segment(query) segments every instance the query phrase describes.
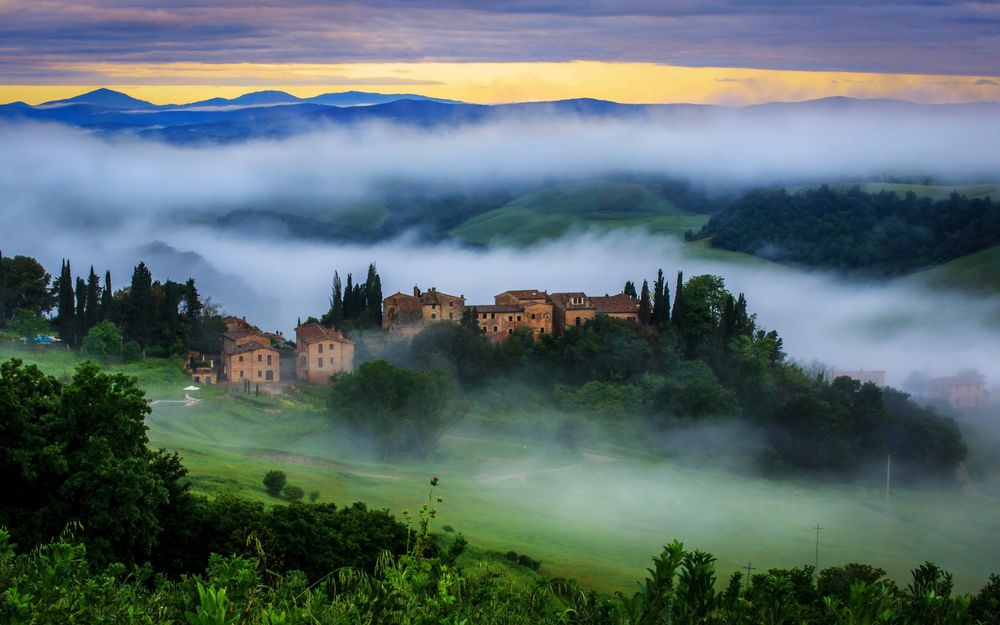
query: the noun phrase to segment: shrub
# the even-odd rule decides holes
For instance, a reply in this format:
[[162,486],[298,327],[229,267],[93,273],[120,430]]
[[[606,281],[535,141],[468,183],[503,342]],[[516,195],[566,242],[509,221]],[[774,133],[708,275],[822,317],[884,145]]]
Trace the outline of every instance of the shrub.
[[282,492],[285,498],[291,501],[300,501],[304,497],[305,493],[303,489],[297,486],[291,485],[286,485]]
[[113,323],[109,321],[102,321],[89,330],[83,340],[83,348],[86,354],[104,360],[120,356],[123,350],[121,330]]
[[277,470],[273,470],[266,473],[263,482],[265,489],[272,497],[279,497],[287,482],[287,477],[284,472]]
[[122,345],[122,361],[126,363],[132,363],[140,361],[143,357],[140,345],[135,340],[130,340]]

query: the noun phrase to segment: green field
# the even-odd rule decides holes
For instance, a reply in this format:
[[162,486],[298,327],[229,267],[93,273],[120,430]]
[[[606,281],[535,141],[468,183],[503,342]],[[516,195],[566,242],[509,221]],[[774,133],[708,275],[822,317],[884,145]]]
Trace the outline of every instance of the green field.
[[654,233],[682,237],[686,230],[697,231],[708,220],[708,216],[685,212],[647,187],[638,184],[616,183],[594,183],[590,184],[566,184],[547,187],[526,193],[497,209],[475,216],[449,231],[451,237],[464,242],[481,244],[500,243],[521,246],[559,237],[572,230],[586,231],[591,230],[603,231],[621,228],[642,228]]
[[[365,445],[332,428],[322,408],[322,388],[289,397],[253,397],[216,386],[193,393],[203,398],[195,404],[157,402],[148,421],[151,445],[180,451],[196,491],[210,495],[231,492],[262,501],[271,501],[260,486],[264,472],[276,468],[286,471],[290,483],[321,493],[320,501],[343,503],[361,500],[399,515],[403,509],[414,510],[426,495],[428,478],[437,474],[442,481],[436,493],[446,497],[437,522],[452,525],[479,548],[524,553],[542,561],[544,573],[574,577],[599,590],[633,589],[654,554],[674,538],[717,555],[723,577],[751,562],[759,570],[813,563],[816,523],[821,525],[820,567],[858,560],[886,568],[897,580],[906,580],[909,569],[928,559],[953,571],[959,590],[978,590],[1000,562],[1000,501],[957,492],[896,490],[887,508],[882,490],[787,480],[778,482],[721,470],[692,467],[612,446],[570,452],[541,442],[538,436],[492,433],[466,422],[447,432],[433,461],[383,463]],[[154,399],[183,400],[186,379],[175,362],[149,361],[135,368]],[[14,353],[60,376],[77,362],[71,354],[58,350]],[[526,413],[517,417],[522,426],[542,417]]]
[[908,283],[924,286],[976,292],[986,294],[1000,294],[1000,245],[956,259],[947,263],[914,274],[904,279]]

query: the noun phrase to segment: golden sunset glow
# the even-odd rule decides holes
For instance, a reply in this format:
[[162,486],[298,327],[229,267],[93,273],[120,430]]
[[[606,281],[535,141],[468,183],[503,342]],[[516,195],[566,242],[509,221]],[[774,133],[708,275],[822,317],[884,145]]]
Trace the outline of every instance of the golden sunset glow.
[[278,89],[303,97],[334,91],[355,90],[389,93],[412,93],[479,103],[497,103],[590,97],[628,103],[693,103],[744,104],[838,96],[866,98],[893,98],[932,103],[1000,100],[1000,77],[846,72],[827,72],[670,66],[648,63],[616,63],[581,61],[561,63],[387,63],[313,64],[220,64],[174,63],[147,65],[119,64],[63,64],[53,69],[94,77],[87,85],[0,85],[0,101],[24,101],[31,104],[77,95],[95,85],[110,87],[157,104],[180,103],[216,97],[234,97],[250,91]]

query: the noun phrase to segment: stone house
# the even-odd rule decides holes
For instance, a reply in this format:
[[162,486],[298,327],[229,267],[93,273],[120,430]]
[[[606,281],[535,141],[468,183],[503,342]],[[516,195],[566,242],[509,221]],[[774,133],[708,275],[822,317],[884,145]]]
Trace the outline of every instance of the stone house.
[[250,329],[257,329],[246,321],[245,317],[238,317],[231,315],[223,317],[223,322],[224,322],[228,331]]
[[210,385],[218,383],[219,379],[219,374],[216,366],[217,358],[200,352],[192,351],[187,352],[186,368],[190,375],[193,383],[198,384]]
[[354,343],[343,336],[341,332],[316,323],[307,323],[296,328],[296,352],[297,360],[296,373],[298,380],[316,384],[329,384],[331,374],[353,371]]
[[231,352],[223,353],[224,368],[228,382],[233,383],[242,383],[247,380],[254,384],[272,384],[281,382],[280,369],[280,354],[276,348],[256,342],[246,342],[238,346]]
[[589,297],[598,315],[605,315],[609,317],[626,320],[638,323],[638,319],[639,301],[623,292],[615,295],[595,296]]
[[384,299],[383,304],[383,329],[409,336],[413,336],[429,324],[438,321],[448,321],[460,324],[466,307],[464,296],[456,296],[441,292],[433,287],[423,293],[416,285],[413,290],[413,296],[398,292]]
[[584,292],[567,292],[563,293],[553,293],[549,296],[553,306],[553,331],[555,335],[560,336],[565,333],[567,328],[580,326],[596,317],[597,310],[590,298]]
[[470,306],[475,320],[488,339],[497,342],[502,341],[520,328],[527,327],[536,338],[553,332],[553,309],[547,293],[533,289],[508,291],[495,296],[495,304]]
[[985,377],[977,371],[971,370],[965,370],[954,376],[934,378],[931,382],[930,396],[946,400],[953,408],[972,409],[985,406],[988,401],[988,393],[985,387]]

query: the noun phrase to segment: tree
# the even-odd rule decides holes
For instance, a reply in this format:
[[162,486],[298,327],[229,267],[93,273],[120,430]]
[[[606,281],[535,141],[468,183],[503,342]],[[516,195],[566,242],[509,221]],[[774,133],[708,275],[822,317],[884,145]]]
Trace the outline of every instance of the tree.
[[648,287],[648,283],[645,279],[642,286],[638,316],[641,325],[649,325],[652,319],[650,293]]
[[61,271],[56,287],[58,294],[58,311],[57,320],[60,336],[65,343],[72,345],[76,343],[76,312],[75,308],[71,267],[69,260],[63,260]]
[[27,549],[61,533],[69,521],[77,520],[83,523],[80,536],[87,545],[87,557],[98,567],[116,561],[131,565],[147,560],[161,530],[158,519],[171,504],[168,493],[186,493],[172,455],[149,449],[144,420],[151,409],[135,379],[121,374],[107,375],[91,362],[80,365],[67,385],[15,359],[0,364],[0,414],[5,415],[0,425],[0,472],[4,477],[4,505],[0,507],[0,526],[9,527],[15,541]]
[[76,302],[75,317],[76,321],[75,344],[79,345],[85,333],[89,329],[86,324],[86,310],[88,290],[86,282],[81,277],[77,277],[75,283],[75,296]]
[[101,321],[88,331],[82,342],[83,349],[86,354],[104,360],[120,357],[122,352],[122,334],[120,328],[110,321]]
[[339,273],[335,271],[332,284],[332,289],[330,301],[330,321],[332,326],[337,329],[340,329],[344,318],[344,307],[342,285]]
[[331,390],[330,407],[337,418],[361,432],[369,435],[381,446],[383,458],[387,458],[391,452],[408,452],[428,456],[433,450],[441,434],[455,413],[449,409],[450,391],[444,372],[440,370],[413,371],[394,366],[382,359],[362,364],[355,373],[338,374]]
[[683,337],[685,314],[686,316],[684,297],[684,291],[683,272],[679,271],[677,275],[673,307],[671,319],[675,328]]
[[51,311],[57,300],[50,289],[51,277],[36,259],[25,256],[5,257],[0,254],[0,326],[20,309],[27,308],[39,316]]
[[670,306],[669,289],[665,282],[662,268],[657,272],[657,278],[654,285],[653,308],[651,320],[651,324],[659,328],[665,325],[669,321],[670,315]]
[[263,484],[267,492],[273,497],[278,497],[287,484],[287,477],[285,473],[279,470],[267,471],[263,480]]
[[292,485],[286,485],[281,492],[283,496],[290,501],[297,502],[302,500],[305,495],[304,490],[300,487]]
[[638,296],[635,285],[632,281],[627,281],[623,289],[623,293],[628,296],[634,299],[638,299]]
[[100,315],[102,320],[111,321],[113,317],[113,295],[110,270],[106,271],[104,286],[101,297],[101,306]]
[[134,270],[128,296],[124,333],[126,338],[138,342],[143,349],[154,343],[157,325],[156,310],[153,299],[152,288],[152,276],[145,263],[140,262]]
[[99,279],[94,270],[93,266],[91,266],[87,284],[87,294],[85,312],[85,323],[88,331],[95,326],[100,319],[100,290]]

